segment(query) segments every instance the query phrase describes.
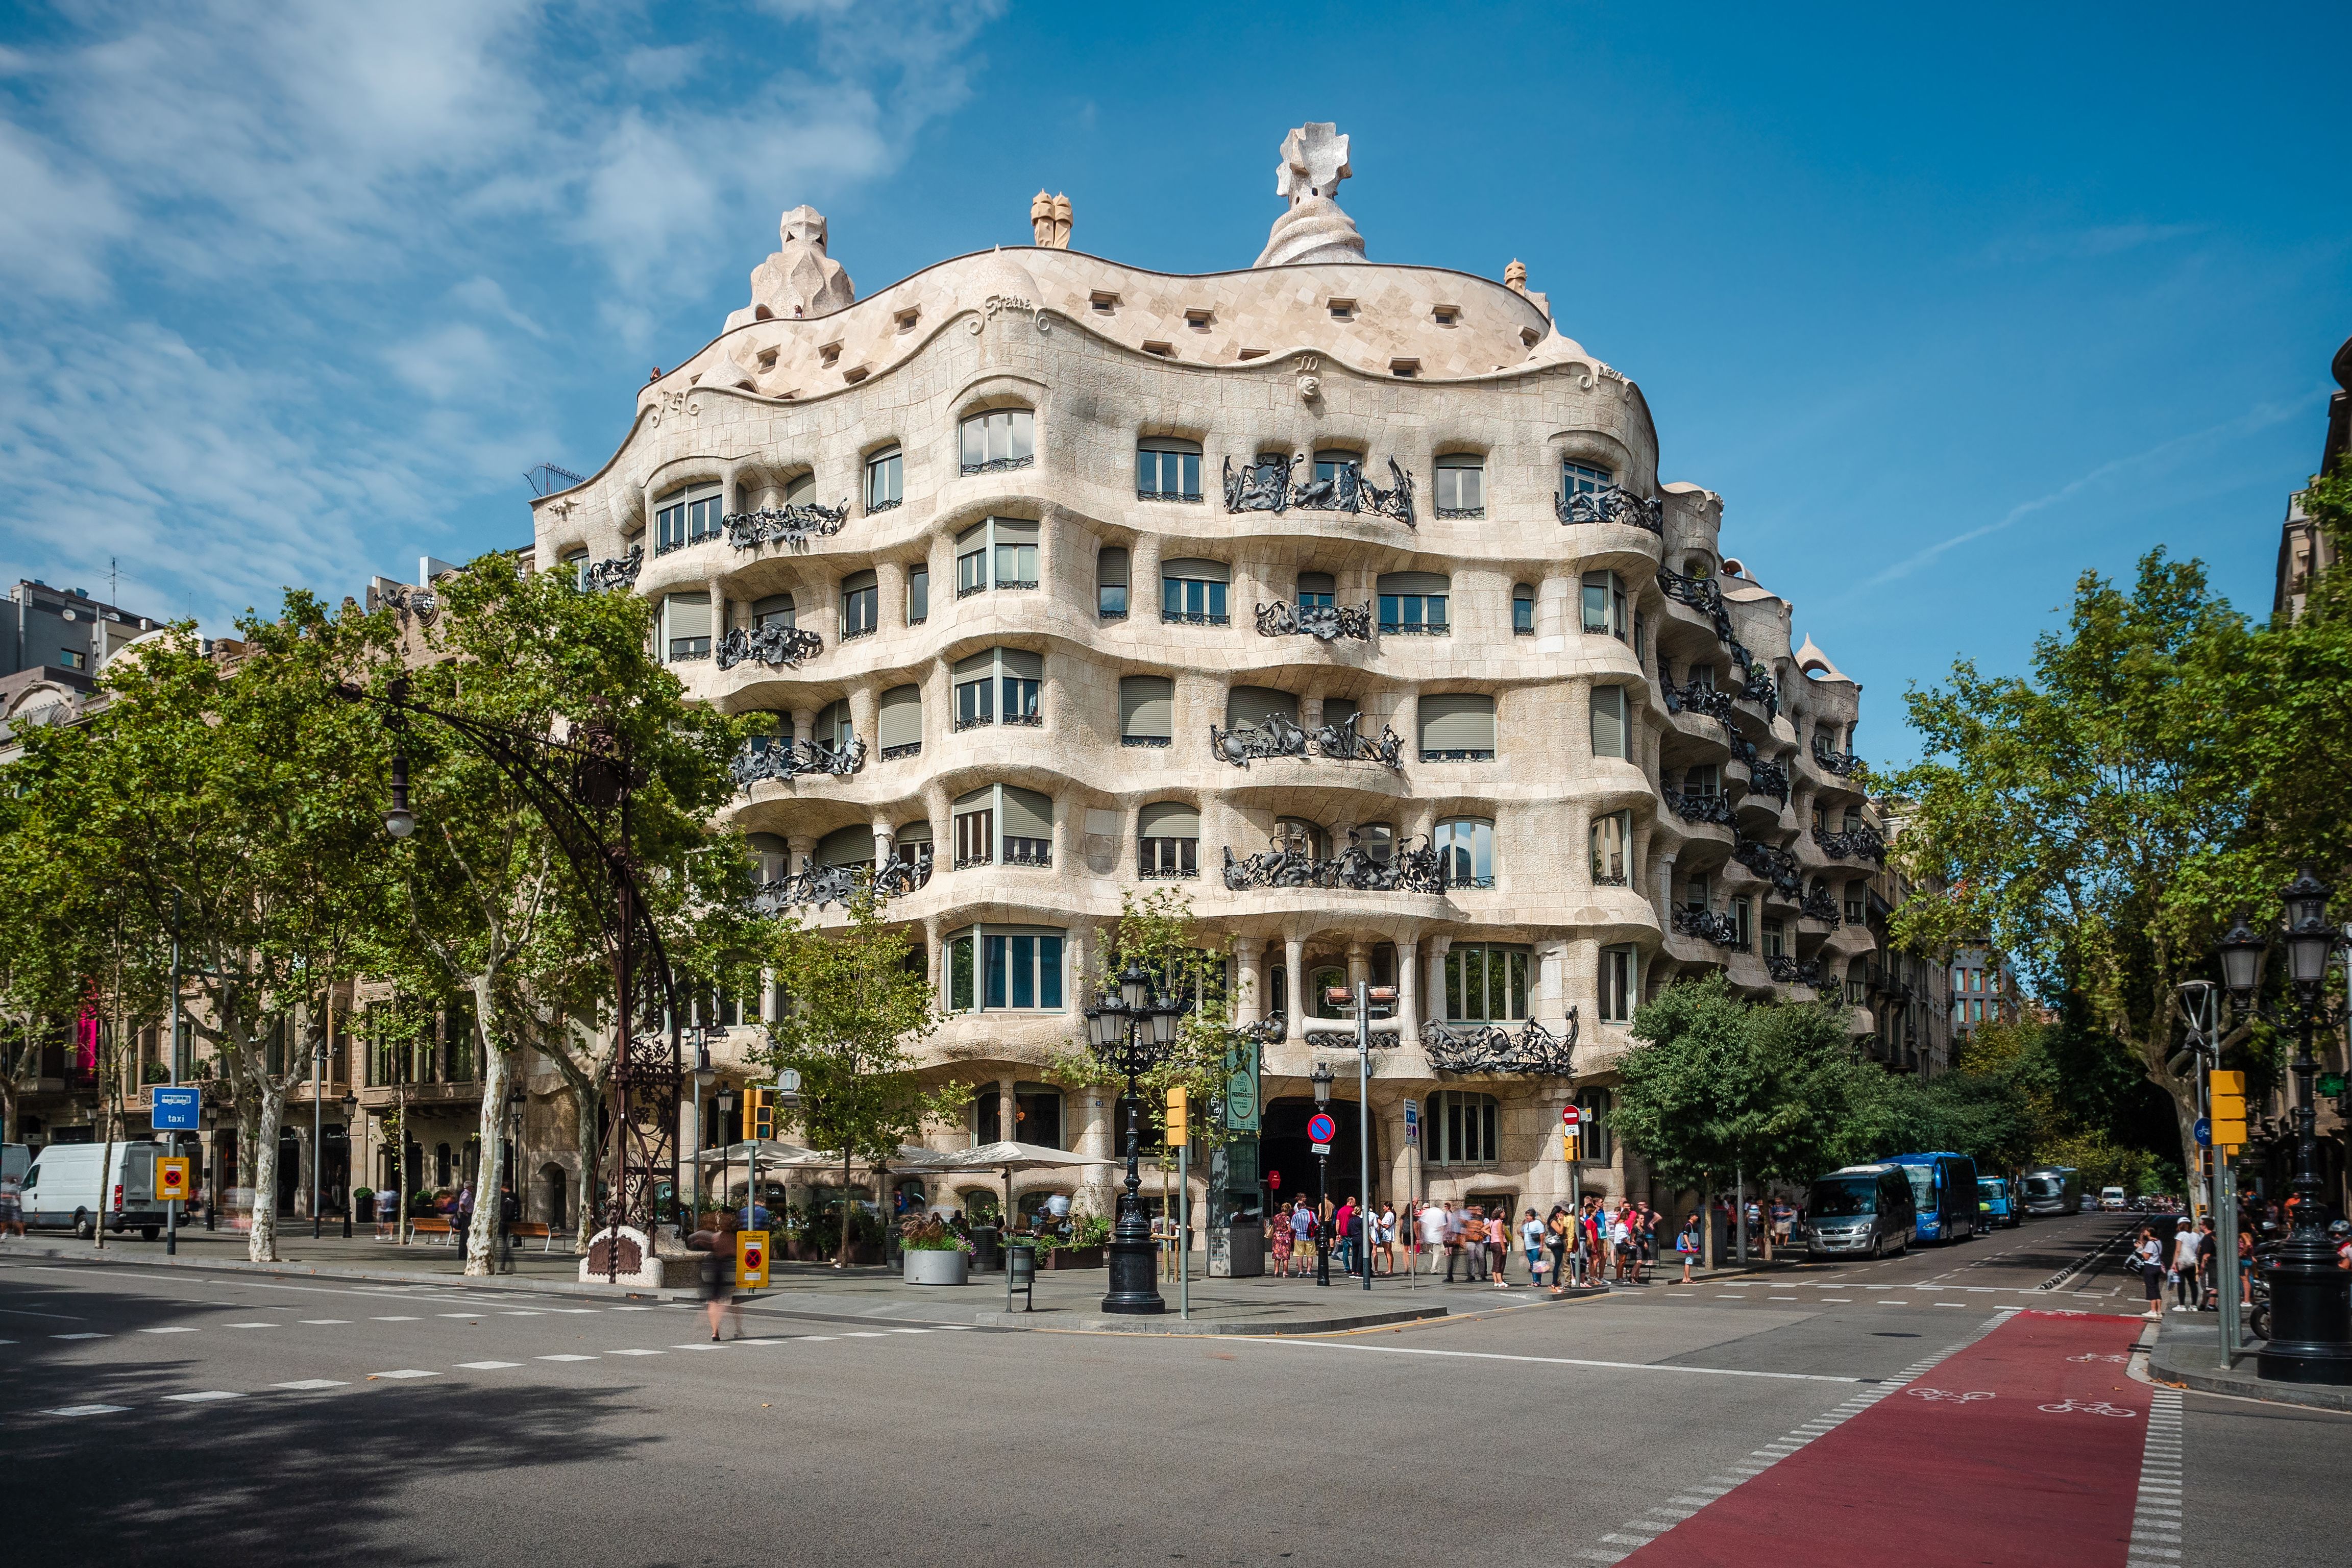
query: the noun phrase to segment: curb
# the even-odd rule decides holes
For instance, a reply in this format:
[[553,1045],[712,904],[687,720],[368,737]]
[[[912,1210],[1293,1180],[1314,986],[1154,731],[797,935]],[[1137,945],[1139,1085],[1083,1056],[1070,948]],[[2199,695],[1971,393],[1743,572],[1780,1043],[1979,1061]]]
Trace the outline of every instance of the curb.
[[2210,1364],[2183,1365],[2168,1359],[2163,1337],[2159,1330],[2156,1344],[2147,1352],[2147,1363],[2152,1381],[2209,1394],[2251,1399],[2265,1403],[2352,1414],[2352,1386],[2278,1383],[2263,1379],[2252,1372],[2226,1371]]
[[1438,1306],[1302,1321],[1265,1322],[1202,1322],[1160,1315],[1143,1317],[1096,1315],[1041,1323],[1031,1314],[1019,1311],[988,1311],[973,1315],[978,1326],[1159,1337],[1289,1336],[1326,1334],[1403,1322],[1449,1317],[1448,1308]]
[[164,1256],[116,1258],[88,1251],[44,1247],[0,1247],[0,1259],[21,1257],[100,1267],[114,1266],[231,1271],[378,1283],[582,1295],[695,1299],[698,1293],[690,1289],[659,1289],[604,1285],[562,1279],[538,1279],[520,1275],[468,1276],[459,1273],[353,1269],[289,1261],[257,1263],[248,1259],[218,1259]]

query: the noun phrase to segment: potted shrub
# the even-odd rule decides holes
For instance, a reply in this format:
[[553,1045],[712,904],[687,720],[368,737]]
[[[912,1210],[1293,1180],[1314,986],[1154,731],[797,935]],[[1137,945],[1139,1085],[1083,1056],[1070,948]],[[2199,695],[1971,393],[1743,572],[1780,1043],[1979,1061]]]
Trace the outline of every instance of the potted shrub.
[[911,1285],[940,1285],[960,1286],[968,1282],[970,1242],[949,1228],[938,1216],[911,1216],[900,1226],[904,1283]]

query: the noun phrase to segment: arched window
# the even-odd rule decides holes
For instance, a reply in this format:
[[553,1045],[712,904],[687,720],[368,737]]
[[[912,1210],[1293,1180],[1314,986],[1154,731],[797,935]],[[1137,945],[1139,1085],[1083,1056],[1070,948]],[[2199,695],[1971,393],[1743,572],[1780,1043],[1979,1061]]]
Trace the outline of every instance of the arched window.
[[1384,635],[1445,635],[1448,630],[1447,599],[1450,583],[1445,574],[1422,572],[1382,574],[1377,583],[1381,632]]
[[924,725],[920,687],[910,684],[888,689],[882,694],[879,706],[877,744],[882,761],[920,754]]
[[1312,859],[1320,860],[1327,858],[1328,839],[1323,828],[1310,821],[1299,817],[1283,816],[1276,818],[1269,844],[1269,847],[1291,849]]
[[1614,684],[1593,687],[1591,697],[1591,729],[1592,751],[1595,757],[1624,759],[1628,756],[1629,729],[1624,689]]
[[1491,1095],[1444,1089],[1430,1094],[1424,1130],[1427,1159],[1433,1164],[1487,1164],[1499,1161],[1499,1102]]
[[1424,694],[1420,700],[1420,760],[1425,763],[1492,761],[1497,749],[1494,697],[1481,693]]
[[1516,636],[1532,636],[1535,631],[1536,590],[1532,584],[1520,584],[1514,586],[1512,599],[1512,629]]
[[872,454],[865,463],[866,511],[870,514],[898,507],[903,499],[903,459],[900,448],[895,445]]
[[705,482],[673,492],[656,501],[656,555],[716,537],[723,531],[723,486]]
[[1612,470],[1606,468],[1571,459],[1562,461],[1563,495],[1567,497],[1595,492],[1613,483]]
[[1612,571],[1594,571],[1582,574],[1582,628],[1588,634],[1613,636],[1622,641],[1628,637],[1627,602],[1622,581]]
[[1451,1020],[1472,1022],[1511,1022],[1528,1019],[1530,952],[1525,948],[1470,944],[1450,947],[1444,960],[1446,1017]]
[[1606,1120],[1613,1109],[1613,1096],[1608,1089],[1590,1088],[1579,1092],[1575,1100],[1583,1116],[1580,1125],[1579,1163],[1602,1165],[1611,1163],[1613,1157],[1613,1136]]
[[1446,454],[1436,458],[1434,508],[1439,518],[1484,518],[1485,510],[1483,457],[1475,454]]
[[843,579],[841,586],[841,640],[846,642],[873,633],[878,626],[878,579],[875,570],[863,570],[850,574]]
[[1098,614],[1104,620],[1123,619],[1129,615],[1130,553],[1126,546],[1106,546],[1098,552],[1097,571]]
[[1188,879],[1197,877],[1200,818],[1197,807],[1181,802],[1160,802],[1144,805],[1138,817],[1139,876],[1146,879]]
[[788,842],[782,837],[770,833],[755,832],[747,835],[747,844],[755,858],[758,880],[764,885],[782,879],[790,872]]
[[1118,684],[1122,745],[1160,748],[1172,744],[1172,678],[1145,675],[1123,677]]
[[967,475],[1027,467],[1034,461],[1034,413],[1025,408],[991,410],[966,417],[961,424],[961,472]]
[[1490,820],[1475,818],[1454,818],[1437,823],[1434,840],[1443,878],[1447,886],[1477,889],[1492,888],[1495,877],[1495,847],[1494,825]]
[[1137,458],[1137,492],[1139,500],[1197,502],[1201,500],[1201,444],[1180,438],[1154,437],[1139,441]]
[[1229,624],[1228,603],[1230,568],[1221,562],[1187,558],[1166,561],[1162,566],[1162,622],[1198,625],[1223,626]]
[[894,855],[899,862],[909,867],[926,865],[931,860],[933,852],[933,837],[931,826],[928,819],[918,819],[899,826],[894,840]]

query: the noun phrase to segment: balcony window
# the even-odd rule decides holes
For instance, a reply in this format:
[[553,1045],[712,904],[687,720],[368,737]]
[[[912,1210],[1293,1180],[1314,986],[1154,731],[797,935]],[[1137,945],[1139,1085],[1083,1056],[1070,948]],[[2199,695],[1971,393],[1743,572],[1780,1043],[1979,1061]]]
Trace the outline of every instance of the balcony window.
[[666,650],[666,661],[676,662],[705,659],[711,656],[712,634],[712,613],[710,594],[704,592],[669,594],[663,603],[660,647]]
[[885,690],[880,699],[877,738],[881,761],[919,754],[923,737],[922,695],[919,686],[908,684]]
[[1314,453],[1315,480],[1333,483],[1335,493],[1342,493],[1360,481],[1363,461],[1361,454],[1345,449],[1321,449]]
[[845,698],[828,704],[819,716],[814,733],[816,743],[836,752],[847,751],[855,736],[850,706]]
[[875,837],[869,827],[862,824],[852,824],[829,833],[818,841],[814,858],[821,868],[870,868],[876,860]]
[[1767,918],[1762,922],[1763,952],[1767,958],[1777,958],[1787,955],[1784,922],[1780,918]]
[[841,587],[841,639],[846,641],[872,634],[878,626],[878,581],[877,572],[866,570],[856,573],[844,579]]
[[1420,759],[1424,762],[1466,762],[1491,761],[1496,753],[1496,732],[1494,697],[1481,693],[1423,694],[1420,701]]
[[1447,603],[1449,581],[1444,574],[1413,572],[1381,574],[1377,583],[1381,632],[1384,635],[1444,635],[1448,631]]
[[868,457],[865,465],[866,510],[870,514],[898,506],[903,499],[903,458],[901,449],[894,446]]
[[1318,861],[1328,858],[1328,838],[1322,827],[1306,819],[1289,816],[1279,816],[1276,820],[1268,848],[1287,848]]
[[1162,617],[1164,622],[1214,626],[1229,625],[1228,598],[1230,570],[1224,563],[1202,559],[1178,559],[1162,563]]
[[1588,634],[1612,636],[1625,641],[1628,631],[1627,602],[1621,579],[1612,572],[1598,571],[1582,574],[1582,628]]
[[1607,1118],[1613,1109],[1613,1096],[1609,1089],[1594,1088],[1582,1090],[1576,1097],[1581,1113],[1579,1142],[1579,1163],[1608,1165],[1613,1158],[1612,1137]]
[[1843,902],[1843,921],[1846,925],[1861,926],[1866,922],[1866,904],[1864,883],[1851,882],[1846,884]]
[[1173,679],[1168,676],[1126,676],[1119,681],[1119,704],[1122,745],[1135,747],[1165,748],[1172,743]]
[[1592,751],[1595,757],[1624,759],[1628,756],[1629,727],[1624,689],[1620,685],[1595,686],[1591,694],[1591,724]]
[[1751,950],[1753,944],[1753,902],[1750,897],[1743,895],[1734,897],[1730,902],[1736,938],[1736,946],[1742,951]]
[[954,729],[960,731],[993,723],[995,712],[995,669],[992,656],[983,652],[956,665]]
[[962,809],[965,804],[960,801],[953,820],[955,837],[955,868],[959,869],[976,865],[992,864],[994,858],[994,803],[992,791],[976,792],[980,803],[972,809]]
[[1512,628],[1515,636],[1533,636],[1535,629],[1536,591],[1533,585],[1521,584],[1514,586],[1512,597]]
[[790,871],[789,841],[778,835],[753,831],[746,836],[746,843],[753,857],[755,878],[760,884],[765,885],[782,879]]
[[1356,845],[1375,863],[1387,866],[1393,858],[1395,844],[1395,830],[1392,824],[1384,822],[1360,824],[1356,828]]
[[705,483],[675,492],[656,502],[656,555],[716,537],[723,531],[723,486]]
[[1040,524],[1033,519],[991,518],[963,531],[958,538],[958,598],[989,589],[1035,589],[1039,584],[1039,555]]
[[1360,731],[1360,721],[1362,717],[1360,705],[1354,699],[1333,697],[1325,699],[1322,707],[1322,721],[1325,726],[1338,726]]
[[1445,1007],[1448,1020],[1468,1022],[1519,1022],[1528,1019],[1530,952],[1523,948],[1479,945],[1458,945],[1448,949],[1444,962]]
[[1591,879],[1595,885],[1625,886],[1629,884],[1632,841],[1632,814],[1626,809],[1595,817],[1590,828]]
[[931,861],[933,854],[933,836],[931,825],[928,819],[917,819],[899,827],[894,838],[892,851],[894,858],[901,864],[912,868],[923,866]]
[[1487,889],[1495,885],[1495,826],[1489,819],[1458,818],[1438,822],[1433,838],[1442,877],[1449,887]]
[[[950,1011],[1060,1011],[1064,1005],[1064,931],[1052,928],[1009,926],[974,926],[948,938],[949,1004]],[[1058,1124],[1048,1140],[1058,1142]]]
[[1499,1143],[1500,1105],[1494,1096],[1454,1089],[1440,1089],[1429,1095],[1424,1133],[1426,1147],[1425,1157],[1431,1163],[1442,1165],[1494,1163],[1500,1160]]
[[754,629],[790,628],[796,625],[796,614],[793,597],[789,594],[781,594],[763,597],[754,601],[751,606],[751,617]]
[[1129,611],[1130,552],[1126,546],[1107,546],[1098,551],[1097,574],[1098,616],[1105,620],[1126,618]]
[[1440,518],[1482,518],[1485,514],[1483,457],[1472,454],[1448,454],[1436,458],[1434,507]]
[[1009,785],[991,785],[968,794],[954,802],[958,868],[997,861],[1003,864],[1050,867],[1053,833],[1053,802],[1050,796]]
[[1563,496],[1571,498],[1579,494],[1593,493],[1612,484],[1612,470],[1570,459],[1563,461]]
[[1145,879],[1189,879],[1197,876],[1200,822],[1198,808],[1183,803],[1161,802],[1145,805],[1138,816],[1139,875]]
[[959,660],[953,668],[956,700],[955,728],[960,731],[996,722],[1034,726],[1042,723],[1042,656],[1027,650],[997,647]]
[[1638,999],[1638,951],[1631,945],[1601,948],[1601,952],[1599,1013],[1603,1023],[1631,1023]]
[[969,416],[960,424],[960,470],[966,475],[1029,466],[1034,459],[1034,414],[1031,410],[1015,408],[992,411]]
[[1684,794],[1692,797],[1706,798],[1718,797],[1721,793],[1721,768],[1717,763],[1693,764],[1685,774]]
[[1712,911],[1710,879],[1703,873],[1690,878],[1686,884],[1685,908],[1695,913],[1705,914]]
[[906,612],[906,624],[912,626],[924,624],[928,618],[929,598],[929,572],[927,564],[917,564],[908,571]]
[[1201,446],[1198,442],[1167,437],[1151,437],[1139,442],[1137,454],[1137,491],[1139,499],[1193,502],[1201,501]]

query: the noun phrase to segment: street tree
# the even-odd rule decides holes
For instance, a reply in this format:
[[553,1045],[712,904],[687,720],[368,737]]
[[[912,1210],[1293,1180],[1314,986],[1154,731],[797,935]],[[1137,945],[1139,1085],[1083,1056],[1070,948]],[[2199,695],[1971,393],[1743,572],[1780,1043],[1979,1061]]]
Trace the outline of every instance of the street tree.
[[845,925],[835,928],[788,927],[775,933],[772,971],[784,994],[761,1058],[771,1068],[800,1074],[799,1104],[787,1112],[812,1147],[836,1152],[842,1161],[843,1205],[835,1267],[847,1267],[852,1236],[850,1185],[853,1164],[861,1161],[878,1174],[928,1124],[952,1120],[970,1097],[969,1087],[953,1081],[925,1086],[912,1048],[936,1028],[934,999],[908,929],[888,921],[881,896],[867,880],[851,895]]

